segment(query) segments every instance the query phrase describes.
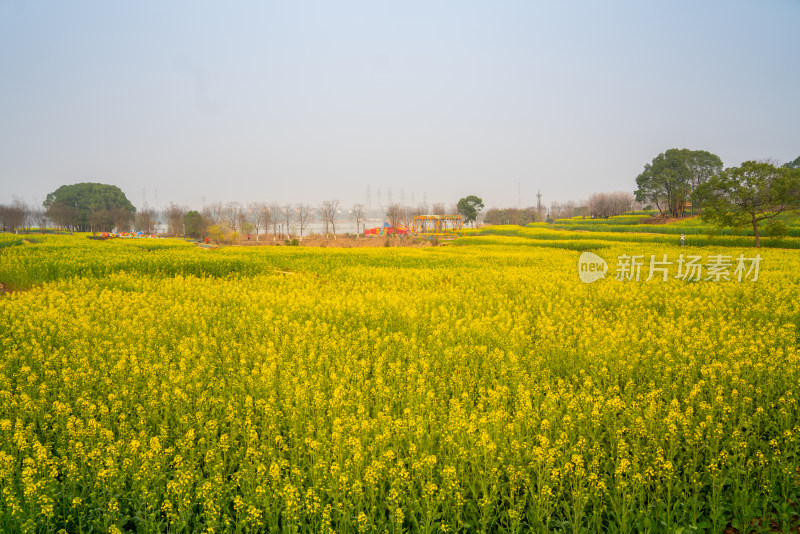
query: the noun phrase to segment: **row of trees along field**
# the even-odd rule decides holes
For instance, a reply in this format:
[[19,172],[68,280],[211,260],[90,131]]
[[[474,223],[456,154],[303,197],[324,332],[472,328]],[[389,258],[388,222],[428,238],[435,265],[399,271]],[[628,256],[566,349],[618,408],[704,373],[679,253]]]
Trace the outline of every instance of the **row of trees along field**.
[[[343,210],[338,200],[323,201],[317,208],[305,203],[280,205],[261,202],[253,202],[246,205],[237,202],[221,203],[212,203],[200,212],[172,203],[164,210],[164,214],[169,233],[173,235],[184,235],[195,238],[210,237],[217,241],[235,240],[240,234],[254,234],[257,241],[262,233],[271,233],[275,236],[281,235],[288,236],[292,231],[301,237],[305,235],[312,222],[321,222],[326,236],[331,235],[335,238],[337,234],[337,227],[342,221]],[[355,204],[343,215],[352,221],[359,230],[363,228],[368,214],[364,204]]]
[[747,161],[736,167],[723,168],[720,157],[704,150],[670,149],[654,158],[636,179],[637,189],[634,194],[626,192],[594,193],[584,202],[553,203],[547,215],[541,206],[521,209],[509,208],[491,208],[485,213],[484,221],[488,224],[514,224],[521,225],[541,221],[554,222],[558,219],[576,217],[606,218],[638,209],[655,207],[664,218],[700,214],[703,220],[720,228],[753,228],[756,246],[760,246],[760,229],[766,225],[769,235],[784,235],[788,230],[779,215],[800,210],[800,157],[781,166],[766,162]]
[[[287,235],[293,227],[302,239],[310,224],[315,221],[321,222],[326,239],[330,234],[335,238],[337,234],[337,224],[341,223],[343,218],[351,220],[359,233],[364,230],[368,212],[363,204],[354,204],[345,214],[338,200],[323,201],[316,209],[309,204],[283,205],[254,202],[245,206],[237,202],[212,204],[201,213],[172,203],[164,212],[170,233],[177,234],[183,222],[186,237],[203,237],[207,235],[217,240],[230,239],[243,232],[254,233],[257,239],[262,230],[275,236],[280,234]],[[479,197],[469,196],[459,200],[456,206],[448,208],[442,203],[435,204],[430,208],[424,204],[412,207],[395,203],[386,208],[385,219],[394,229],[401,226],[410,227],[415,216],[427,214],[442,215],[460,213],[466,225],[475,222],[484,204]]]
[[770,235],[779,235],[787,230],[778,215],[800,209],[800,157],[782,166],[776,166],[769,162],[747,161],[736,167],[723,168],[721,160],[718,156],[702,150],[670,149],[654,158],[637,178],[636,199],[641,202],[652,202],[663,216],[676,217],[699,213],[704,221],[719,227],[745,228],[749,226],[753,229],[756,247],[760,246],[759,230],[762,224],[768,224]]
[[[328,200],[316,207],[306,204],[284,205],[255,202],[245,205],[235,202],[225,204],[214,203],[205,208],[202,213],[194,210],[187,211],[183,206],[172,204],[164,211],[169,233],[177,234],[183,220],[186,237],[200,237],[209,236],[217,240],[232,239],[242,233],[254,233],[257,240],[261,232],[287,236],[291,232],[304,238],[311,223],[321,221],[325,237],[337,236],[337,226],[345,220],[353,221],[358,233],[364,230],[368,213],[364,204],[356,203],[348,210],[342,207],[339,200]],[[441,202],[429,207],[423,204],[413,207],[395,203],[387,207],[384,219],[393,227],[410,227],[415,216],[427,214],[443,215],[461,213],[465,223],[475,222],[479,211],[483,206],[481,199],[472,195],[460,200],[458,205],[449,208]]]
[[[273,235],[286,234],[293,228],[303,237],[311,222],[321,221],[326,239],[330,234],[336,239],[336,226],[345,218],[352,220],[358,232],[363,231],[367,218],[367,210],[363,204],[355,204],[344,215],[339,200],[327,200],[315,208],[309,204],[283,205],[254,202],[245,206],[236,202],[212,204],[201,213],[193,210],[187,212],[184,207],[171,203],[165,212],[170,234],[175,234],[183,219],[186,237],[201,237],[208,235],[218,240],[223,239],[232,232],[237,234],[243,231],[255,233],[257,240],[262,228],[267,234],[271,230]],[[461,214],[465,224],[474,224],[483,205],[483,201],[478,197],[471,195],[459,200],[457,205],[448,209],[444,204],[438,203],[429,208],[423,204],[413,207],[395,203],[386,208],[386,220],[394,229],[401,226],[410,227],[415,216],[430,214],[438,215]]]
[[542,206],[531,206],[523,208],[491,208],[487,210],[483,218],[484,223],[494,225],[524,225],[535,222],[554,222],[559,219],[578,217],[605,218],[625,213],[643,207],[630,192],[619,191],[608,193],[593,193],[586,201],[578,201],[552,202],[549,208]]
[[[364,228],[368,215],[364,204],[355,204],[349,209],[343,208],[338,200],[325,201],[315,207],[305,203],[283,205],[254,202],[245,205],[238,202],[212,202],[200,212],[172,202],[161,213],[145,205],[138,212],[118,187],[100,183],[80,183],[62,186],[47,196],[42,209],[28,206],[18,198],[9,206],[0,205],[0,222],[6,231],[29,227],[45,228],[50,225],[71,231],[89,232],[126,231],[133,229],[147,233],[154,233],[162,222],[168,234],[199,238],[210,237],[218,241],[233,241],[241,234],[254,234],[257,240],[263,232],[287,237],[292,233],[304,236],[312,222],[321,222],[325,236],[337,236],[337,227],[345,220],[352,221],[359,232]],[[474,195],[460,199],[459,204],[448,207],[441,203],[411,207],[395,203],[386,209],[386,219],[393,227],[410,226],[414,216],[431,213],[439,215],[461,213],[466,223],[474,223],[483,205],[482,200]]]
[[[107,201],[97,202],[91,200],[91,196],[107,187],[119,190],[114,185],[90,184],[96,187],[86,188],[83,183],[63,187],[47,196],[53,200],[45,203],[46,208],[29,205],[17,198],[9,205],[0,204],[0,229],[13,233],[16,229],[57,227],[71,231],[105,232],[115,229],[126,231],[131,229],[153,234],[161,223],[166,224],[168,234],[198,238],[206,236],[212,227],[221,234],[238,233],[278,233],[280,228],[293,228],[300,236],[305,235],[310,222],[322,222],[326,233],[335,234],[343,219],[349,220],[362,229],[368,215],[364,204],[354,204],[345,214],[337,200],[327,201],[316,207],[306,204],[283,205],[255,202],[247,204],[213,202],[200,211],[172,202],[161,211],[145,205],[138,210],[128,208],[127,198],[119,205],[109,205]],[[636,206],[630,193],[594,193],[587,202],[553,202],[549,208],[493,208],[482,214],[483,204],[481,199],[473,195],[461,199],[458,204],[448,205],[441,203],[412,207],[395,203],[386,208],[385,219],[394,227],[401,225],[409,226],[414,216],[426,214],[441,215],[461,214],[466,224],[519,224],[579,216],[605,217],[626,212]]]
[[[704,150],[670,149],[655,157],[636,178],[636,192],[593,193],[585,202],[552,203],[549,210],[541,207],[489,209],[482,218],[486,224],[525,224],[574,217],[606,218],[653,205],[664,217],[680,217],[700,213],[703,220],[721,227],[752,227],[758,247],[760,225],[769,225],[770,235],[780,234],[782,221],[776,216],[800,208],[800,157],[780,167],[767,162],[748,161],[739,166],[724,169],[720,157]],[[309,204],[281,205],[256,202],[245,205],[236,202],[211,204],[200,212],[172,202],[162,213],[146,206],[137,211],[117,186],[98,183],[81,183],[63,186],[47,196],[42,209],[29,207],[18,198],[8,205],[0,205],[0,226],[5,232],[32,226],[43,228],[50,224],[72,231],[126,231],[132,229],[152,233],[163,218],[168,234],[199,238],[210,236],[217,240],[233,240],[241,233],[255,234],[257,240],[262,232],[288,236],[291,232],[303,237],[312,222],[322,221],[325,235],[337,235],[337,225],[344,219],[352,220],[360,232],[368,214],[363,204],[354,204],[350,210],[343,210],[338,200],[325,201],[316,208]],[[386,219],[392,227],[410,226],[415,215],[431,213],[439,215],[460,213],[466,224],[479,222],[483,203],[477,196],[467,196],[449,208],[442,204],[413,207],[392,204],[386,211]]]

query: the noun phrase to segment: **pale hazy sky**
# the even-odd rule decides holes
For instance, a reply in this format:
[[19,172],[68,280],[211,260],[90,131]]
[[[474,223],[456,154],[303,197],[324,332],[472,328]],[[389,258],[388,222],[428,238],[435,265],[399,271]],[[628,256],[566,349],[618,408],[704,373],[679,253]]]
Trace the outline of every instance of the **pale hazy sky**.
[[138,208],[144,194],[150,206],[172,201],[198,208],[210,201],[319,202],[337,197],[345,206],[365,201],[368,185],[375,207],[379,189],[384,204],[390,187],[393,201],[453,202],[470,193],[482,197],[487,206],[512,206],[533,204],[538,189],[546,202],[585,198],[594,191],[634,190],[634,179],[645,163],[668,148],[704,149],[718,154],[728,167],[749,159],[792,160],[800,155],[800,0],[576,1],[328,1],[324,2],[0,1],[0,203],[15,196],[38,202],[60,185],[87,181],[117,184]]

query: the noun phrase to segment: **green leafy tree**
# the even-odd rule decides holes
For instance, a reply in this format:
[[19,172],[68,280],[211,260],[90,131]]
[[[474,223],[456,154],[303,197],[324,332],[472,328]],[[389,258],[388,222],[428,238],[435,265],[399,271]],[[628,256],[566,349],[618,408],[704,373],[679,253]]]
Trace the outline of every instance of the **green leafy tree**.
[[537,211],[535,207],[522,208],[524,209],[510,208],[491,208],[485,213],[484,220],[484,224],[495,225],[517,225],[524,226],[531,222],[536,222]]
[[479,212],[484,206],[482,199],[473,195],[471,195],[459,200],[457,204],[457,211],[462,217],[465,224],[473,223],[473,228]]
[[[739,166],[726,169],[718,175],[713,177],[696,189],[693,198],[703,203],[702,220],[714,223],[720,227],[729,227],[740,228],[752,225],[755,238],[755,246],[760,247],[759,228],[762,222],[771,220],[781,213],[800,207],[800,169],[777,168],[771,164],[748,161]],[[773,223],[769,228],[775,233],[777,225]]]
[[204,237],[206,224],[202,215],[197,210],[189,210],[184,217],[184,221],[186,236],[197,239]]
[[789,228],[786,223],[782,220],[778,218],[771,218],[767,223],[765,228],[765,232],[769,237],[774,238],[779,240],[789,235]]
[[[699,150],[695,151],[686,149],[670,149],[665,152],[656,156],[650,164],[646,164],[643,172],[636,178],[637,188],[635,195],[637,201],[643,203],[653,202],[661,213],[666,213],[672,216],[681,216],[685,214],[687,202],[696,188],[721,171],[722,163],[719,157],[706,151]],[[695,206],[693,202],[692,213]]]
[[47,211],[47,215],[58,225],[77,231],[109,231],[116,227],[128,225],[132,219],[136,210],[119,187],[111,185],[96,183],[78,183],[78,184],[60,186],[56,191],[48,194],[43,204]]
[[800,168],[800,156],[793,161],[784,164],[785,169],[786,168],[793,169]]

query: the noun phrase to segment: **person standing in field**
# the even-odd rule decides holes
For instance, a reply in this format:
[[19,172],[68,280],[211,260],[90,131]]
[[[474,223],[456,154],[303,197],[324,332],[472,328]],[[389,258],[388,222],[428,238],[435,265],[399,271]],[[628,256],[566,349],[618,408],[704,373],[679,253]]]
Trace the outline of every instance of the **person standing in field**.
[[685,235],[682,233],[680,236],[680,245],[683,247],[685,244]]

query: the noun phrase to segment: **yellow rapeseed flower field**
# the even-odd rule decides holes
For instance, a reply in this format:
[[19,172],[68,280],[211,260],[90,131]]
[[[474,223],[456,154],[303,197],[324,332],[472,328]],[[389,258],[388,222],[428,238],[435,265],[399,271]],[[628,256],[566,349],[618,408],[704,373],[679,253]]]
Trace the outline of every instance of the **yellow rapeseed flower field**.
[[[81,236],[50,236],[0,247],[0,281],[15,290],[0,296],[0,525],[3,532],[465,532],[745,532],[796,529],[800,507],[800,257],[792,250],[764,249],[757,279],[688,280],[675,277],[680,255],[754,257],[754,249],[676,246],[662,241],[535,240],[503,236],[469,236],[447,247],[381,248],[231,247],[208,251],[177,240],[93,241]],[[588,249],[609,261],[607,277],[588,285],[578,278],[578,259]],[[615,276],[620,257],[643,256],[642,279]],[[649,258],[666,256],[673,262],[667,277],[646,280]]]

